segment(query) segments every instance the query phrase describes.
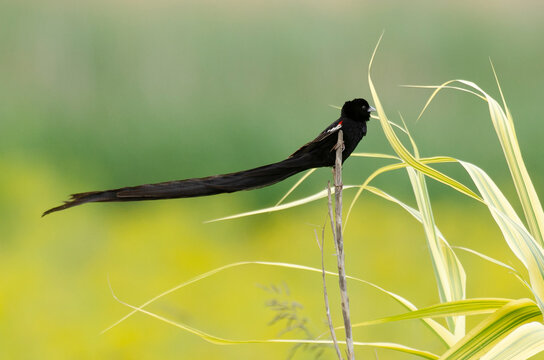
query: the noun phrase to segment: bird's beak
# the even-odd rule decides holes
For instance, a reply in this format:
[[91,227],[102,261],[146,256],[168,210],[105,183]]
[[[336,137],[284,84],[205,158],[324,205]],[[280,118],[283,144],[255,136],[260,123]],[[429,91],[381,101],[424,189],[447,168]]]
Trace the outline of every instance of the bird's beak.
[[373,112],[376,112],[376,110],[373,106],[369,106],[368,111],[369,113]]

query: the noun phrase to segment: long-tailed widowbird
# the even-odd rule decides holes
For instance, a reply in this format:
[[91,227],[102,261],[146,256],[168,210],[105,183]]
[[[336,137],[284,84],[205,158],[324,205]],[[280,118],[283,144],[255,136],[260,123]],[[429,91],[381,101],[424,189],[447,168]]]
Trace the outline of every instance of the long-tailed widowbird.
[[332,167],[335,163],[335,147],[338,139],[337,134],[340,128],[343,132],[344,149],[342,155],[344,161],[348,158],[367,131],[366,123],[370,118],[370,113],[376,110],[363,99],[355,99],[344,103],[340,118],[331,124],[313,140],[303,146],[283,161],[243,171],[200,178],[196,178],[141,185],[101,191],[94,191],[74,194],[64,204],[45,211],[42,216],[78,205],[91,202],[114,202],[151,200],[181,198],[205,196],[254,189],[272,185],[298,173],[312,168],[323,167]]

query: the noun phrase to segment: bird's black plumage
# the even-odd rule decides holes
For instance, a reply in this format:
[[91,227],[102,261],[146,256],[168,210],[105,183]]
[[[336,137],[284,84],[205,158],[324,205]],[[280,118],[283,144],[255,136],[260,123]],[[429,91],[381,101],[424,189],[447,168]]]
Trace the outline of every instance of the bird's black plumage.
[[366,133],[366,123],[370,118],[370,112],[375,110],[363,99],[355,99],[346,102],[342,108],[340,118],[334,122],[322,132],[313,140],[303,146],[283,161],[244,171],[201,178],[196,178],[135,186],[102,191],[96,191],[74,194],[64,204],[45,211],[42,216],[78,205],[91,202],[112,202],[166,199],[205,196],[259,188],[274,184],[300,172],[308,169],[320,167],[332,167],[335,163],[335,146],[338,139],[337,135],[339,130],[343,131],[344,148],[342,161],[346,160]]

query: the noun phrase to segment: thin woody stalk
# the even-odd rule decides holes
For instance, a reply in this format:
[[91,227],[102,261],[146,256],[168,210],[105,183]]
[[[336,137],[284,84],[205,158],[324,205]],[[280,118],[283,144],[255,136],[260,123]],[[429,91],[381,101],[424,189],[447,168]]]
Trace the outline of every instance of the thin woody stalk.
[[[337,340],[331,316],[326,283],[326,276],[324,264],[324,249],[325,225],[322,230],[322,237],[320,242],[316,231],[315,234],[316,238],[321,254],[322,279],[323,283],[323,290],[325,306],[328,323],[331,336],[337,356],[339,360],[343,360],[343,359]],[[328,187],[329,195],[329,211],[332,222],[332,204],[330,190],[330,182]]]
[[342,315],[343,315],[346,338],[347,352],[347,359],[354,360],[354,349],[351,324],[349,306],[349,299],[347,291],[347,287],[345,269],[345,262],[343,245],[342,224],[342,191],[343,187],[342,180],[342,153],[344,149],[343,135],[343,131],[339,129],[338,136],[338,141],[336,147],[336,158],[335,165],[333,170],[334,174],[335,196],[335,229],[334,234],[336,246],[339,280],[339,284],[341,296]]

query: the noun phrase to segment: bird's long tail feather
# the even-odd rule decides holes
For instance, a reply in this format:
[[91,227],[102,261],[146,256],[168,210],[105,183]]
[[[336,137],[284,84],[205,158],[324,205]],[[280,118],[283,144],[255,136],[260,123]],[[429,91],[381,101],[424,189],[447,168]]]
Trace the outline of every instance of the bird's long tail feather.
[[91,202],[108,202],[137,201],[163,199],[183,198],[205,196],[259,188],[274,184],[307,169],[318,166],[304,157],[294,157],[272,164],[244,171],[201,178],[196,178],[135,186],[102,191],[96,191],[74,194],[64,204],[45,211],[42,216],[75,206]]

